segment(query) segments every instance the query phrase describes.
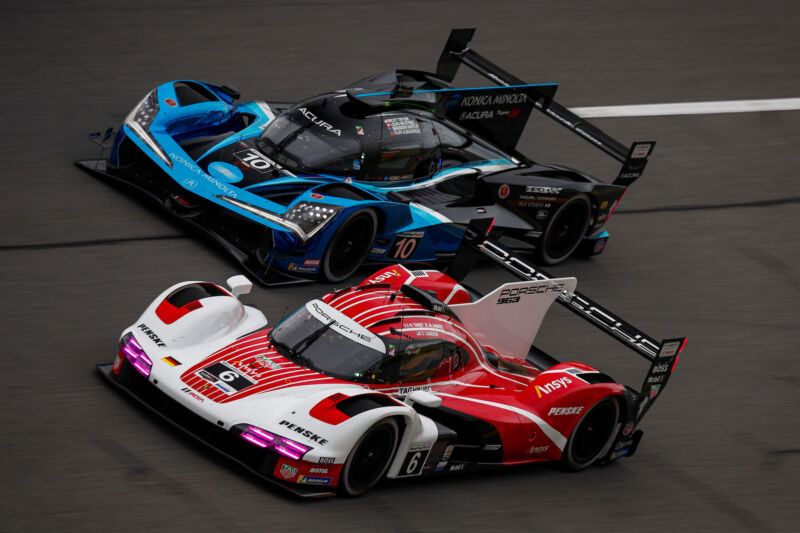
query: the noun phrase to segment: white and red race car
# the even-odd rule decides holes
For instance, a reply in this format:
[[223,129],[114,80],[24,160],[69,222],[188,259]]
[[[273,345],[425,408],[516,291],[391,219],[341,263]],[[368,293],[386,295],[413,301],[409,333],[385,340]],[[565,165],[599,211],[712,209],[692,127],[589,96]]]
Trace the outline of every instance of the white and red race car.
[[[544,461],[560,461],[571,470],[633,454],[643,433],[635,427],[666,384],[686,338],[667,339],[660,344],[575,291],[575,278],[551,278],[485,239],[489,227],[472,223],[450,275],[434,270],[411,270],[401,265],[385,268],[357,286],[333,292],[305,304],[270,329],[262,312],[239,301],[253,287],[243,275],[228,279],[228,288],[205,282],[182,282],[164,291],[122,335],[115,363],[97,367],[111,382],[196,437],[267,478],[304,496],[361,495],[384,477],[397,478]],[[604,373],[579,362],[559,362],[532,345],[543,317],[556,300],[652,361],[641,391],[617,383]],[[459,281],[478,255],[487,256],[522,278],[482,296]]]

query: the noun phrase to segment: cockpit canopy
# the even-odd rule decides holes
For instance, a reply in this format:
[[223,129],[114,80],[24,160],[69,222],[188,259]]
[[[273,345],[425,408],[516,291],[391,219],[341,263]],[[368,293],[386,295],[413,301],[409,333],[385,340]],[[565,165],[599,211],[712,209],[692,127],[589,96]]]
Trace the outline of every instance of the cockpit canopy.
[[262,133],[258,141],[259,149],[279,164],[296,173],[327,174],[375,184],[387,184],[406,183],[430,177],[439,170],[475,161],[505,159],[509,156],[443,122],[425,109],[394,108],[368,113],[344,93],[334,93],[316,97],[296,105],[272,121]]

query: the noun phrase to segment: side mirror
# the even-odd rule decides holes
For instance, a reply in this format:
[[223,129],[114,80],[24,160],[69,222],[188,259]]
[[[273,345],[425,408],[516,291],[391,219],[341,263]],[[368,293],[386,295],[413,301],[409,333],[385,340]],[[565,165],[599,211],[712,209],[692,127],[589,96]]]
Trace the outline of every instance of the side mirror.
[[247,277],[243,275],[239,275],[229,278],[226,282],[232,295],[237,298],[241,295],[246,295],[250,293],[253,285]]
[[442,402],[441,398],[429,392],[418,390],[407,394],[404,401],[407,405],[412,406],[417,403],[426,407],[433,408],[439,407]]

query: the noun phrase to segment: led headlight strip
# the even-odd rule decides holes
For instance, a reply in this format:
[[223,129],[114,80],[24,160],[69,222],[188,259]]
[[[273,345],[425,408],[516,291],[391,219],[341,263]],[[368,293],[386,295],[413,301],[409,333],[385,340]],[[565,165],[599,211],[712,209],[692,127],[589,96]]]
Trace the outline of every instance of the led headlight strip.
[[325,225],[329,223],[342,208],[338,206],[327,204],[321,204],[303,201],[298,203],[282,215],[279,215],[234,198],[222,195],[214,195],[217,199],[225,201],[253,214],[290,230],[304,242],[316,235]]
[[149,128],[159,111],[157,95],[157,90],[153,90],[137,105],[125,119],[124,124],[138,136],[166,164],[171,168],[173,165],[166,153],[152,136],[149,131]]

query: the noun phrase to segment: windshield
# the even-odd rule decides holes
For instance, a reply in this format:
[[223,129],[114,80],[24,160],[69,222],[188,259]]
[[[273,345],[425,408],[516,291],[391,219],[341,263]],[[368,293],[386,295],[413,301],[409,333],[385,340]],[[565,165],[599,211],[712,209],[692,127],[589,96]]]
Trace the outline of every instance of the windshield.
[[330,376],[351,381],[363,381],[366,370],[373,367],[384,358],[386,351],[383,341],[378,337],[320,300],[312,300],[286,318],[270,332],[270,341],[281,354],[298,363]]
[[258,145],[263,152],[279,164],[293,171],[317,172],[348,175],[352,175],[360,169],[362,148],[358,140],[351,135],[343,135],[340,128],[321,121],[314,121],[315,116],[303,108],[288,112],[272,121],[259,138]]

